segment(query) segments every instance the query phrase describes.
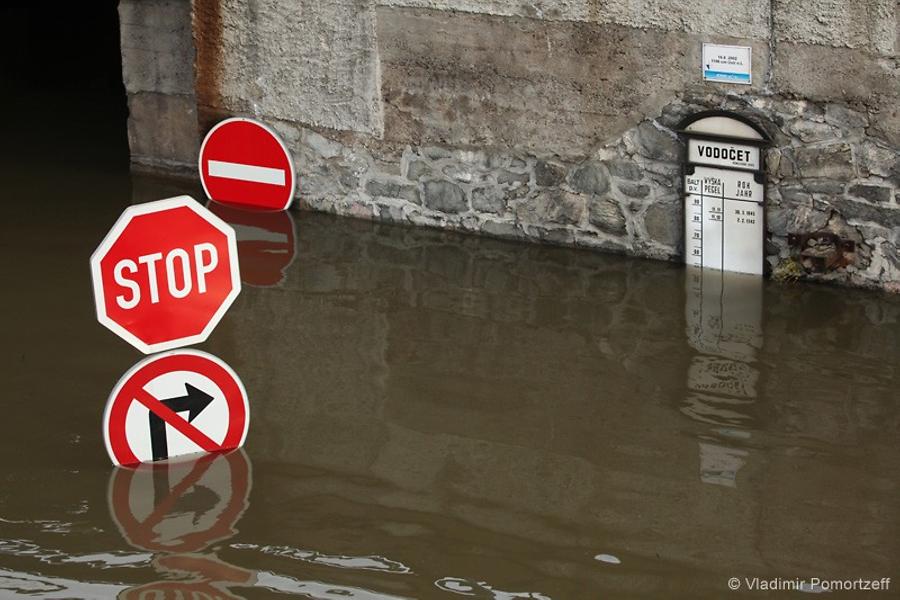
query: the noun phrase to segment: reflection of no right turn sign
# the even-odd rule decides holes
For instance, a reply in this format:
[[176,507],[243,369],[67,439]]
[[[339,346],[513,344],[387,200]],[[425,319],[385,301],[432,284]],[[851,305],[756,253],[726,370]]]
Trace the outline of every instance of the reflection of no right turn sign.
[[202,452],[213,452],[237,448],[243,444],[248,430],[249,415],[246,391],[236,373],[221,360],[209,354],[193,350],[178,350],[152,356],[138,363],[121,378],[111,393],[104,414],[103,429],[107,450],[114,464],[129,465]]
[[135,547],[154,552],[197,552],[205,549],[215,542],[228,539],[236,533],[236,524],[248,506],[250,490],[252,485],[249,460],[242,450],[232,452],[201,456],[197,459],[140,465],[136,468],[117,468],[111,474],[108,499],[111,516],[126,540]]

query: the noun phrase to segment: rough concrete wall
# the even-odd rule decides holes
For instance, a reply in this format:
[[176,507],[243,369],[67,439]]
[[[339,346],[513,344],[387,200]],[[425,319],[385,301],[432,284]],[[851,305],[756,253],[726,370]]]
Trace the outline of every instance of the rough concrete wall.
[[190,0],[122,0],[119,5],[121,45],[123,60],[123,78],[128,99],[129,113],[128,131],[133,163],[143,167],[176,169],[195,163],[199,145],[194,78],[194,48],[192,37]]
[[[197,50],[196,92],[202,132],[223,115],[252,115],[270,121],[288,138],[300,174],[299,207],[361,217],[463,230],[504,237],[613,250],[646,257],[679,260],[683,252],[680,147],[672,128],[693,110],[732,108],[757,120],[775,139],[769,162],[767,255],[771,269],[780,276],[821,279],[900,290],[900,207],[896,197],[900,182],[900,77],[897,65],[898,9],[894,0],[753,0],[748,2],[629,0],[333,0],[326,2],[276,0],[193,0],[193,35]],[[701,83],[700,52],[703,41],[753,46],[753,86]],[[826,272],[817,271],[789,235],[827,232],[856,245]],[[136,146],[136,160],[175,156],[158,145],[157,155]],[[181,98],[155,83],[159,101]],[[135,55],[134,61],[166,61],[159,53]],[[154,109],[178,113],[177,106]]]
[[221,108],[261,117],[293,120],[329,129],[347,129],[377,136],[381,135],[383,128],[377,55],[375,47],[374,6],[367,0],[289,0],[272,2],[253,0],[195,0],[195,31],[198,38],[198,64],[202,85],[198,86],[201,107],[214,111]]

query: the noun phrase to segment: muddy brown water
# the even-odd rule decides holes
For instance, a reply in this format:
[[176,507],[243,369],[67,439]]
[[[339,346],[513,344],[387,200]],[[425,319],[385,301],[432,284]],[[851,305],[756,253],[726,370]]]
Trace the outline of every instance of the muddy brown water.
[[291,595],[314,598],[728,598],[728,578],[893,578],[900,587],[898,349],[900,313],[899,299],[877,293],[694,273],[675,265],[306,214],[261,222],[230,215],[242,240],[243,292],[203,349],[222,357],[241,375],[250,395],[252,421],[245,452],[153,470],[124,471],[111,468],[100,435],[101,412],[112,385],[141,355],[94,321],[87,258],[127,203],[198,191],[193,184],[129,176],[124,170],[62,160],[48,176],[45,161],[28,159],[5,171],[0,243],[3,399],[0,426],[0,598],[261,598]]

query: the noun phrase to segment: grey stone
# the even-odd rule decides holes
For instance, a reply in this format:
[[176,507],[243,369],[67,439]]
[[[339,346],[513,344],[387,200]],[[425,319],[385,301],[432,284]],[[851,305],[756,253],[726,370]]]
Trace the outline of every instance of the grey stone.
[[617,177],[634,181],[637,181],[641,179],[643,174],[643,170],[636,162],[623,160],[613,160],[606,163],[610,174]]
[[788,206],[802,204],[811,202],[812,198],[808,190],[803,185],[786,185],[779,188],[780,193],[783,200]]
[[398,193],[397,197],[399,198],[415,204],[421,204],[421,198],[418,189],[414,186],[404,186],[400,185],[398,189]]
[[496,214],[500,214],[504,212],[506,207],[505,195],[502,190],[493,186],[478,188],[473,189],[471,194],[473,211],[486,212]]
[[516,215],[520,222],[533,225],[562,224],[578,224],[583,218],[586,207],[586,200],[584,196],[567,192],[559,189],[553,189],[529,197],[516,207]]
[[645,198],[649,193],[651,188],[647,185],[628,182],[619,182],[617,185],[618,190],[625,195],[634,198]]
[[366,183],[366,193],[373,197],[394,198],[399,198],[415,204],[420,204],[419,193],[415,186],[409,185],[401,185],[388,181],[377,181],[373,179]]
[[645,121],[638,126],[636,130],[635,141],[637,145],[638,152],[642,155],[652,159],[668,162],[675,162],[681,159],[681,145],[673,135],[660,129],[653,122]]
[[438,211],[446,213],[458,213],[465,212],[468,208],[464,191],[458,186],[452,183],[444,181],[428,181],[424,187],[424,202],[426,207]]
[[421,154],[426,157],[432,160],[436,160],[451,157],[451,152],[444,148],[433,146],[428,146],[420,149]]
[[826,179],[808,179],[803,181],[803,185],[808,192],[815,194],[829,194],[834,195],[843,193],[845,189],[845,183],[841,181]]
[[830,124],[842,130],[848,130],[859,129],[867,127],[869,123],[867,115],[849,108],[840,104],[828,103],[825,108],[825,121]]
[[502,185],[504,184],[525,185],[529,182],[530,176],[528,173],[517,173],[504,170],[497,175],[497,182]]
[[608,233],[619,235],[626,233],[626,218],[619,204],[612,199],[601,197],[593,197],[590,207],[590,223],[600,229]]
[[365,188],[366,193],[373,197],[382,197],[397,198],[399,193],[399,185],[392,182],[380,182],[375,180],[371,180],[366,183]]
[[855,176],[850,146],[846,144],[832,144],[824,146],[811,146],[795,148],[794,152],[796,165],[802,178],[814,178],[847,179]]
[[892,189],[884,186],[864,184],[858,184],[849,186],[848,193],[854,196],[876,203],[887,203],[891,201],[892,195]]
[[487,221],[483,223],[481,230],[484,234],[497,237],[508,238],[517,238],[521,236],[521,232],[517,228],[516,224],[512,222],[498,221]]
[[432,173],[432,168],[427,162],[419,160],[410,161],[407,171],[407,178],[414,181],[419,179],[424,176],[430,176]]
[[892,228],[900,226],[900,209],[877,206],[856,201],[849,198],[837,198],[831,201],[831,205],[847,220],[865,221],[876,223],[883,226]]
[[900,151],[874,143],[870,141],[866,141],[857,146],[857,155],[859,163],[860,175],[864,177],[875,175],[886,178],[900,188]]
[[644,216],[644,222],[649,238],[654,241],[668,246],[677,248],[682,244],[684,226],[682,214],[677,202],[659,202],[651,205],[647,210]]
[[570,177],[570,185],[577,191],[588,194],[603,194],[609,190],[609,178],[605,166],[599,163],[593,162],[586,162],[575,168]]
[[574,245],[575,241],[575,235],[573,231],[569,229],[564,229],[558,228],[554,229],[540,228],[533,228],[532,232],[535,232],[541,241],[551,244],[558,245]]
[[803,142],[816,142],[836,138],[836,132],[834,128],[827,124],[814,122],[806,120],[796,120],[788,126],[788,131],[793,135],[800,138]]
[[560,165],[543,161],[537,161],[534,168],[535,180],[536,185],[542,187],[556,187],[562,184],[565,178],[565,168]]

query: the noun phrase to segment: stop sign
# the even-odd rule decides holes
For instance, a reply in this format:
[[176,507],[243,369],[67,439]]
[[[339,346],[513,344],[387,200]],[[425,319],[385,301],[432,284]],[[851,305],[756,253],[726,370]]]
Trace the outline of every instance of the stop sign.
[[128,207],[122,214],[91,257],[92,278],[98,321],[146,354],[205,341],[241,290],[235,232],[231,227],[187,195]]

